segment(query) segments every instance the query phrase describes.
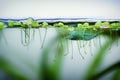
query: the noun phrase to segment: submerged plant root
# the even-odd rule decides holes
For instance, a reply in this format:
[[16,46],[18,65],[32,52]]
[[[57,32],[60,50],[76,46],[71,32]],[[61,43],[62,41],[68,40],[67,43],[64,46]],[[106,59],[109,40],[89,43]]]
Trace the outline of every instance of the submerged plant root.
[[[21,29],[21,41],[22,45],[27,46],[32,42],[33,39],[34,41],[35,31],[36,30],[33,30],[32,37],[30,37],[31,33],[30,28],[28,29]],[[24,33],[23,34],[23,32],[24,32]]]
[[80,51],[79,42],[77,41],[78,50],[80,55],[82,58],[83,60],[84,58]]
[[[38,31],[39,32],[40,44],[42,42],[41,32],[39,28]],[[41,44],[40,45],[41,45]]]
[[71,39],[71,49],[72,47],[71,51],[72,49],[72,54],[71,59],[73,59],[73,44]]
[[46,37],[47,33],[47,28],[45,28],[45,33],[41,46],[41,48],[43,48]]
[[65,56],[69,54],[69,47],[68,40],[66,40],[66,46],[67,44],[66,49],[66,53],[63,55]]
[[2,36],[4,41],[7,45],[8,43],[3,30],[0,30],[0,41],[2,38]]

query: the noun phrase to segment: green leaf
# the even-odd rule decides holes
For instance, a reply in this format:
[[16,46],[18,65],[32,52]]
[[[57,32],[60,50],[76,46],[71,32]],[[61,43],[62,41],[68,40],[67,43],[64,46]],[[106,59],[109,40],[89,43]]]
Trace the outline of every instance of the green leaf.
[[61,21],[60,23],[59,21],[58,26],[63,27],[64,25]]
[[83,24],[83,27],[89,27],[89,22],[88,24],[87,22]]
[[0,29],[3,29],[5,26],[6,25],[2,22],[0,22]]
[[21,24],[21,22],[15,22],[15,25],[20,26]]
[[32,23],[32,27],[38,27],[39,25],[38,21],[33,21]]
[[104,21],[103,26],[107,26],[110,27],[110,23],[109,22],[105,22]]
[[57,27],[64,27],[64,24],[61,22],[57,23],[53,23],[55,24],[52,26]]
[[23,23],[20,24],[21,27],[25,27],[27,25]]
[[8,22],[8,26],[10,27],[14,27],[14,21],[10,20]]
[[79,28],[82,28],[83,26],[83,25],[79,23],[80,24],[77,24],[78,29]]
[[43,27],[47,28],[49,25],[47,22],[43,22],[42,24],[42,28]]
[[98,21],[100,22],[96,22],[95,25],[98,29],[101,25],[102,27],[102,22]]
[[31,25],[33,21],[32,18],[28,18],[26,21],[26,25]]

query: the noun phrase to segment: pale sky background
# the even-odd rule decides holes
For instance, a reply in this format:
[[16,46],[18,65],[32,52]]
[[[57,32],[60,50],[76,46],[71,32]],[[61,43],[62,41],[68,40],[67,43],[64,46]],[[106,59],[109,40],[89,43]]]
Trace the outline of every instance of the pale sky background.
[[120,0],[0,0],[0,18],[24,18],[28,17],[39,18],[67,18],[72,17],[87,18],[85,17],[90,18],[120,18]]

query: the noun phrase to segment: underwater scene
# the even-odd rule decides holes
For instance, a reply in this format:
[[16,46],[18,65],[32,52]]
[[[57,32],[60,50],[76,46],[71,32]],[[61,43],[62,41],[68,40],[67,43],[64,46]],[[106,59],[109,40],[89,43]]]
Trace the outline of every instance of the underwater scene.
[[120,55],[119,51],[120,47],[120,20],[118,19],[104,19],[82,18],[61,18],[43,19],[39,19],[27,18],[25,19],[0,19],[0,80],[119,80],[120,78]]

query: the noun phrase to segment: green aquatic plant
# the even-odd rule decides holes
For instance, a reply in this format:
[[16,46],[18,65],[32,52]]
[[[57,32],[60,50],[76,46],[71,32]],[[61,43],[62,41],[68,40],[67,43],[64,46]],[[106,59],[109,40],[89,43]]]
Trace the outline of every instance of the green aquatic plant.
[[13,20],[9,20],[8,23],[9,28],[10,27],[14,27],[14,21]]
[[116,23],[111,23],[110,26],[112,28],[120,29],[120,22]]
[[43,22],[42,25],[43,28],[47,28],[49,25],[47,22]]
[[[38,27],[47,28],[51,28],[49,27],[57,28],[55,27],[64,28],[70,30],[72,26],[72,29],[74,27],[75,28],[84,29],[85,31],[89,29],[93,29],[93,31],[102,30],[110,29],[113,30],[120,30],[120,22],[111,22],[107,21],[101,22],[102,21],[93,22],[89,22],[85,21],[87,22],[84,22],[80,23],[82,22],[78,23],[80,22],[76,23],[70,23],[58,22],[50,23],[51,24],[53,25],[51,27],[51,25],[50,26],[48,22],[42,22],[42,24],[40,24],[41,22],[36,21],[38,20],[33,20],[32,18],[28,18],[24,21],[22,21],[18,20],[20,21],[8,20],[8,27],[13,27],[11,28],[18,27],[22,28],[20,27],[25,28],[40,28]],[[96,24],[93,24],[94,23]]]
[[53,26],[56,27],[64,27],[64,24],[61,22],[57,22],[59,23],[54,23]]
[[101,21],[97,21],[95,24],[95,27],[98,28],[101,26],[102,26],[102,22]]
[[22,22],[20,22],[20,26],[18,27],[23,28],[27,27],[26,26],[26,24]]
[[[32,40],[34,40],[35,32],[35,30],[33,29],[26,28],[28,29],[24,28],[22,28],[21,31],[21,41],[22,45],[27,46],[31,43]],[[32,33],[32,34],[31,35],[31,33]]]
[[2,22],[0,22],[0,30],[6,27],[6,25]]
[[21,41],[22,45],[27,46],[29,45],[30,37],[30,30],[26,29],[22,28],[24,29],[21,29]]
[[30,28],[33,22],[33,19],[31,18],[29,18],[25,21],[26,27]]
[[31,25],[33,29],[34,28],[38,28],[40,26],[38,21],[33,21]]
[[83,25],[83,27],[88,28],[89,28],[89,23],[85,22]]
[[108,22],[103,22],[102,25],[105,26],[110,27],[110,23]]
[[15,21],[14,26],[19,27],[21,27],[21,23],[22,24],[19,20],[18,22],[16,22]]
[[77,26],[78,28],[82,28],[84,26],[82,24],[78,23]]
[[67,29],[70,27],[67,25],[63,25],[62,28]]

